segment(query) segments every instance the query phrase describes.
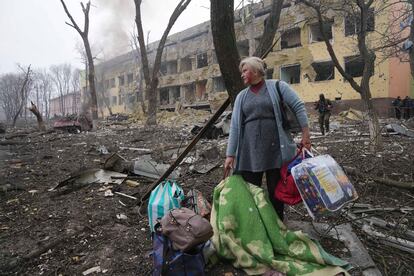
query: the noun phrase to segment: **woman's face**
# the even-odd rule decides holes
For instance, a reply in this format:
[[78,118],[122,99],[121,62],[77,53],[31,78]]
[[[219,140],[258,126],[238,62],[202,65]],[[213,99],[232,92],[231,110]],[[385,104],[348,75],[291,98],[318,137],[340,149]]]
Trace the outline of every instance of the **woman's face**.
[[245,64],[244,64],[242,68],[241,76],[243,80],[245,85],[248,85],[255,84],[261,81],[262,77],[261,76],[258,72],[252,70],[249,65]]

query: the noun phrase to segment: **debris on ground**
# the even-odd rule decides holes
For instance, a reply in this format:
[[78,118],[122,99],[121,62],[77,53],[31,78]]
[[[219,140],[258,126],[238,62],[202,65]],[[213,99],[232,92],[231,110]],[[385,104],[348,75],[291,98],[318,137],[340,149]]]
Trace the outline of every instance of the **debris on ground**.
[[[181,119],[176,112],[165,112],[158,127],[147,128],[142,121],[135,122],[133,116],[122,124],[99,124],[96,131],[83,131],[75,135],[65,132],[40,132],[22,128],[9,129],[0,144],[0,271],[6,275],[81,275],[89,270],[90,275],[101,273],[108,275],[151,275],[152,261],[148,254],[152,249],[148,219],[146,215],[146,202],[141,208],[137,204],[154,179],[135,174],[133,162],[147,158],[152,165],[163,164],[168,168],[195,136],[189,132],[195,124],[204,124],[212,114],[208,111],[191,111],[183,109]],[[322,153],[330,154],[345,171],[360,199],[338,214],[313,222],[303,204],[286,207],[287,225],[292,221],[299,221],[309,226],[298,225],[300,229],[306,232],[315,225],[320,242],[327,251],[340,258],[349,259],[354,255],[353,251],[366,250],[360,260],[352,261],[355,267],[350,275],[377,275],[366,273],[378,270],[384,275],[412,275],[414,271],[414,259],[411,254],[414,228],[414,195],[412,189],[383,184],[383,180],[393,183],[414,183],[414,157],[412,137],[404,135],[383,135],[383,150],[373,153],[369,148],[368,126],[362,120],[349,120],[339,116],[332,116],[333,130],[324,136],[317,135],[319,128],[316,116],[310,118],[312,144]],[[211,202],[214,187],[222,180],[227,137],[221,136],[215,139],[202,139],[179,165],[180,170],[177,180],[186,193],[192,189],[197,189]],[[206,275],[245,275],[245,273],[225,263],[219,263],[206,269]],[[396,123],[395,119],[380,119],[380,128]],[[108,154],[115,154],[112,164],[108,161]],[[346,168],[353,168],[357,173],[347,172]],[[55,186],[54,192],[47,191]],[[99,173],[105,173],[105,178]]]
[[56,129],[63,130],[72,133],[78,133],[82,131],[87,131],[91,130],[93,126],[91,120],[86,117],[88,116],[84,115],[79,115],[73,114],[62,118],[55,120],[53,124],[53,128]]

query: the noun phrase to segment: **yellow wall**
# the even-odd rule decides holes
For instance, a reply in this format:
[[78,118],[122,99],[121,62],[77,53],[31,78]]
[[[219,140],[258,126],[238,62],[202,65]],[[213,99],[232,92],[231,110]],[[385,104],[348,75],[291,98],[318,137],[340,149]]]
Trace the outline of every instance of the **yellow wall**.
[[[324,42],[318,42],[310,43],[310,30],[309,25],[302,23],[297,24],[301,29],[301,47],[281,50],[279,42],[274,51],[266,58],[266,62],[270,68],[274,68],[273,78],[280,78],[280,68],[287,65],[300,64],[301,66],[300,83],[291,85],[305,102],[317,101],[319,93],[324,93],[326,97],[333,99],[341,96],[343,100],[360,99],[360,95],[350,86],[348,82],[344,81],[338,70],[335,67],[335,76],[333,80],[320,81],[316,82],[304,77],[306,73],[310,76],[316,75],[310,63],[317,61],[329,61],[331,59]],[[409,74],[408,67],[393,59],[393,66],[390,67],[390,59],[383,60],[381,53],[376,52],[377,57],[376,59],[374,76],[370,79],[372,98],[393,97],[394,93],[389,91],[395,89],[401,90],[400,86],[408,87],[409,85],[406,77],[401,77]],[[344,68],[344,57],[357,55],[359,53],[356,42],[356,35],[345,37],[343,17],[335,16],[335,21],[333,25],[333,39],[332,44],[338,59]],[[282,15],[281,26],[287,28],[287,26],[293,26],[295,21],[299,21],[300,17],[307,17],[306,12],[303,8],[298,7],[288,16]],[[387,24],[388,20],[387,12],[375,18],[376,31]],[[394,68],[392,74],[399,74],[400,87],[390,86],[390,68]],[[375,32],[369,32],[368,43],[369,47],[374,47],[379,38]],[[359,83],[362,78],[354,78]]]

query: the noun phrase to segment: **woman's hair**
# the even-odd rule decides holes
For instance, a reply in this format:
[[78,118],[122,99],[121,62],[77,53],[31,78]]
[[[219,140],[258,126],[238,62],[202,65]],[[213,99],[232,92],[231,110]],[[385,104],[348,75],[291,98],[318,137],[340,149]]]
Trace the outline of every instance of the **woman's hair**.
[[245,65],[247,65],[249,66],[251,70],[258,72],[263,76],[265,75],[265,70],[266,66],[265,62],[261,59],[257,57],[247,57],[243,59],[242,59],[239,66],[239,70],[242,71],[242,67]]

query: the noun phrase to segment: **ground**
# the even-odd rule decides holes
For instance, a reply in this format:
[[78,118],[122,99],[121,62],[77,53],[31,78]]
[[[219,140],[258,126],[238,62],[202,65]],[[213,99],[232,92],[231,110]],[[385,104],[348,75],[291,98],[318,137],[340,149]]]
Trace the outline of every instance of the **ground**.
[[[147,128],[138,123],[126,122],[116,123],[100,122],[96,131],[73,134],[59,131],[39,132],[30,127],[8,130],[0,142],[0,275],[79,275],[91,268],[99,266],[105,275],[151,275],[152,264],[149,254],[152,249],[145,204],[139,209],[136,201],[117,195],[104,197],[105,188],[139,197],[146,192],[153,180],[142,177],[135,177],[140,186],[122,184],[109,187],[97,183],[81,186],[68,185],[55,191],[49,190],[74,173],[88,169],[101,168],[110,154],[116,152],[130,160],[143,154],[139,151],[125,148],[150,148],[153,160],[171,164],[193,137],[190,131],[194,123],[203,122],[208,114],[187,114],[187,121],[164,115],[162,126]],[[365,205],[365,218],[376,217],[405,227],[382,229],[386,236],[395,236],[407,239],[404,229],[414,229],[414,197],[413,190],[394,187],[379,183],[378,179],[390,179],[400,182],[413,182],[414,164],[413,138],[400,135],[383,135],[384,147],[375,153],[370,152],[366,128],[362,123],[335,117],[331,133],[325,136],[318,135],[316,124],[312,125],[312,141],[316,149],[322,153],[329,153],[345,168],[353,167],[357,173],[348,174],[359,195],[358,204],[337,215],[321,220],[332,225],[349,222],[383,275],[412,275],[414,271],[414,259],[413,255],[385,244],[361,230],[360,219],[352,220],[347,214],[351,212],[360,216]],[[180,183],[186,192],[191,187],[198,189],[210,200],[214,188],[222,179],[223,167],[218,166],[206,174],[198,174],[192,171],[191,164],[183,163],[181,167]],[[223,161],[226,137],[213,140],[201,140],[189,155],[199,158],[206,149],[217,146]],[[346,257],[347,253],[342,243],[335,239],[326,237],[320,241],[327,251],[340,257]],[[242,271],[234,269],[230,265],[221,263],[207,270],[207,275],[245,275]],[[299,205],[286,208],[288,220],[312,221],[303,206]],[[361,275],[362,267],[351,271],[353,275]],[[383,126],[392,120],[382,120]],[[121,213],[127,218],[118,218]]]

